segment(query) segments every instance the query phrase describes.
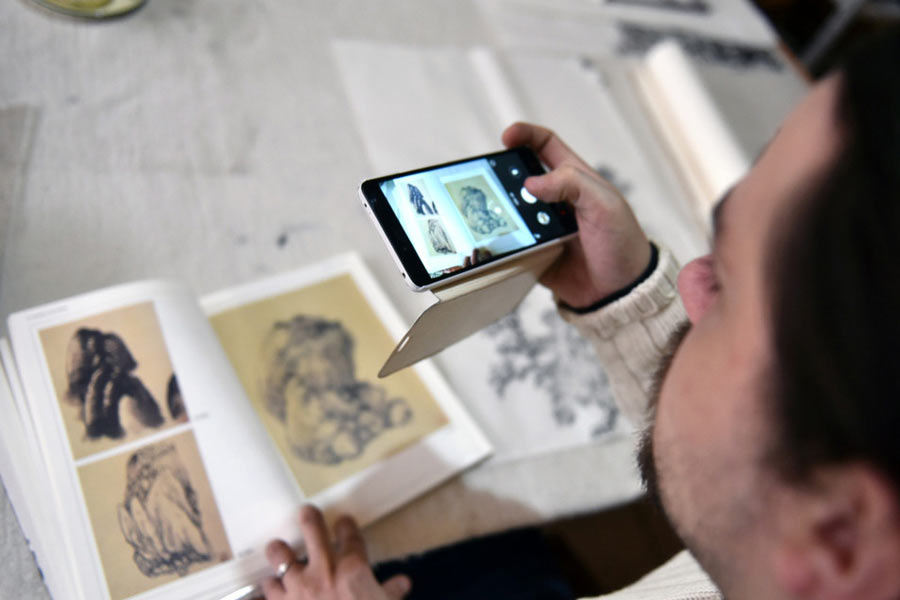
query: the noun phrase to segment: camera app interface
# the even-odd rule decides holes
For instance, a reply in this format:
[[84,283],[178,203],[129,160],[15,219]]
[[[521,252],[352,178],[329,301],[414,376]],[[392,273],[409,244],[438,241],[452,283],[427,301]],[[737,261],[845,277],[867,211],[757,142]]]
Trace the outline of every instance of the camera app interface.
[[525,190],[523,183],[528,174],[520,158],[511,153],[490,158],[482,158],[437,169],[387,180],[381,183],[380,187],[428,273],[433,279],[474,263],[481,262],[563,235],[564,229],[553,209],[539,201]]

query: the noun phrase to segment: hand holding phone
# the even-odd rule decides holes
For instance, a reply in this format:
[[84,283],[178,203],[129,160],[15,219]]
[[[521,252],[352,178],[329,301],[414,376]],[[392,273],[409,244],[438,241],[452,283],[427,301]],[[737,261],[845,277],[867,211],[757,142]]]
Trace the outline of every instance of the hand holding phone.
[[409,285],[416,291],[426,290],[573,237],[577,228],[571,209],[564,203],[549,204],[542,202],[525,188],[526,177],[545,173],[536,155],[528,148],[521,147],[505,151],[368,180],[360,186],[360,197]]
[[526,123],[517,123],[504,130],[503,141],[506,146],[526,146],[537,151],[540,158],[551,170],[549,174],[528,179],[528,191],[552,205],[564,200],[572,205],[580,234],[568,244],[565,254],[542,277],[541,282],[554,291],[558,298],[574,308],[588,306],[632,284],[648,266],[651,254],[649,241],[626,201],[615,187],[600,176],[549,129]]

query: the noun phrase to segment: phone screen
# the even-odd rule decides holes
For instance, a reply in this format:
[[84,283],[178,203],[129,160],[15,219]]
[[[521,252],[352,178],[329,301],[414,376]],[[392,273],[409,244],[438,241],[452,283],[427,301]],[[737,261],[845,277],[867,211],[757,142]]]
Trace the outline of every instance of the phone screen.
[[[377,186],[395,220],[381,218],[373,205],[373,211],[384,229],[399,227],[405,236],[388,236],[416,286],[426,285],[457,273],[472,263],[483,264],[517,251],[561,238],[575,231],[574,220],[566,206],[544,204],[524,189],[524,181],[528,176],[545,172],[531,150],[521,148],[430,168],[372,180],[362,186],[367,198],[372,190],[366,191],[366,184]],[[414,254],[419,263],[403,259],[402,254]],[[423,280],[417,281],[414,272]]]

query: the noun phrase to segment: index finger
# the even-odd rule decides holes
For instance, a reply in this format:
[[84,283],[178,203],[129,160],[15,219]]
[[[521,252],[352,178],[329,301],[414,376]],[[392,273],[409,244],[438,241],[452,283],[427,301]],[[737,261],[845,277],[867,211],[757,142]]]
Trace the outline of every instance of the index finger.
[[338,552],[338,557],[344,557],[354,555],[368,564],[368,557],[364,539],[355,521],[350,516],[342,516],[335,524],[335,532],[337,540]]
[[502,141],[506,147],[525,146],[529,147],[537,153],[540,159],[552,169],[567,161],[575,161],[583,165],[587,166],[581,158],[573,151],[550,129],[529,123],[517,122],[507,128],[502,135]]
[[322,570],[330,572],[333,566],[333,560],[329,534],[322,514],[315,506],[308,504],[302,507],[300,513],[300,525],[308,560],[308,568],[314,571]]

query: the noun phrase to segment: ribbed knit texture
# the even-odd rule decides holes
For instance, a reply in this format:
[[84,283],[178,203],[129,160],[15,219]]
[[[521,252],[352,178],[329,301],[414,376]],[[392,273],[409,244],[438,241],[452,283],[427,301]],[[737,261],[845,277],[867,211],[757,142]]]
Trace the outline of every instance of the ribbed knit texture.
[[596,600],[722,600],[722,596],[715,586],[693,557],[686,551],[682,551],[670,560],[635,583],[615,593],[598,597]]
[[[639,429],[648,424],[647,407],[655,373],[672,334],[687,318],[677,290],[678,265],[670,251],[660,246],[659,262],[655,271],[626,296],[592,313],[580,314],[561,308],[560,312],[564,319],[574,325],[584,337],[592,342],[609,378],[617,404],[627,419]],[[596,600],[721,600],[722,596],[693,557],[685,550],[634,584],[615,593],[600,597]]]
[[643,427],[647,422],[646,410],[653,377],[671,335],[687,318],[676,287],[679,268],[674,256],[665,248],[659,245],[660,251],[657,269],[628,295],[592,313],[580,315],[564,309],[559,309],[563,318],[575,326],[585,338],[592,342],[609,378],[617,402],[623,414],[635,427]]

